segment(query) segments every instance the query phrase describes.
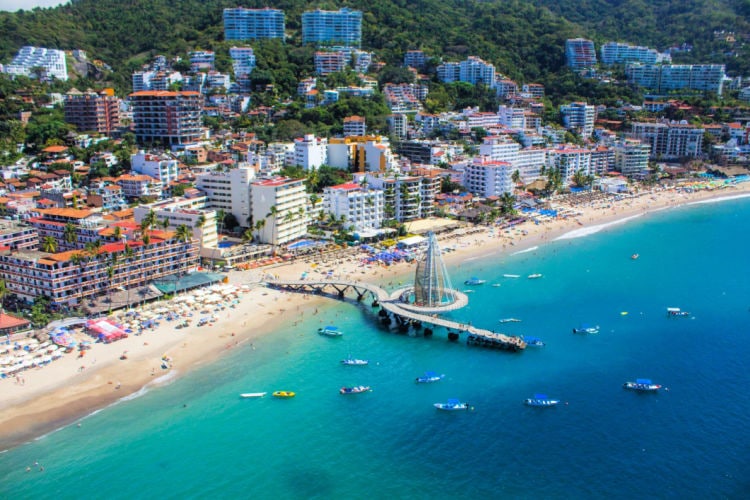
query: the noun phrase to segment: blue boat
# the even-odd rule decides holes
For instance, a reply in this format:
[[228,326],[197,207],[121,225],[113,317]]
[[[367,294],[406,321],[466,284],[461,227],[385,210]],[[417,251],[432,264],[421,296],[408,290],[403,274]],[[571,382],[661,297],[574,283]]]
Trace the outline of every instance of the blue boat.
[[527,398],[524,402],[527,406],[544,407],[548,407],[555,406],[561,402],[558,400],[548,398],[548,396],[544,394],[534,394],[533,398]]
[[541,339],[537,337],[527,336],[521,336],[521,339],[528,345],[526,346],[540,347],[545,346],[545,344]]
[[465,280],[464,284],[467,285],[481,285],[487,282],[485,281],[487,280],[483,280],[477,277],[472,277],[469,279]]
[[624,383],[623,387],[627,389],[643,392],[655,392],[659,390],[662,386],[658,384],[654,384],[651,379],[639,378],[634,382],[630,381]]
[[343,335],[342,331],[338,329],[338,327],[329,325],[329,326],[322,327],[317,330],[319,334],[331,337],[339,337]]
[[439,381],[443,379],[445,375],[443,374],[438,375],[436,372],[431,371],[427,371],[424,375],[415,379],[415,383],[431,383]]

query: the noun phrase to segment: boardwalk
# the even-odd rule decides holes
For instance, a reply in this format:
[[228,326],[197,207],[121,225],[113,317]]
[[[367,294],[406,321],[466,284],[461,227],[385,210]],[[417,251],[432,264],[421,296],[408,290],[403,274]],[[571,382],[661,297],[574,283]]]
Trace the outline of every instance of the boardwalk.
[[376,285],[368,283],[337,280],[287,280],[267,279],[266,284],[271,287],[297,292],[334,294],[343,299],[348,291],[355,292],[358,301],[362,301],[367,294],[371,295],[384,310],[396,317],[425,325],[439,326],[459,333],[467,332],[469,344],[515,351],[524,350],[527,344],[518,338],[496,333],[439,317],[435,315],[421,313],[415,310],[416,306],[410,305],[408,309],[402,306],[400,302],[385,290]]

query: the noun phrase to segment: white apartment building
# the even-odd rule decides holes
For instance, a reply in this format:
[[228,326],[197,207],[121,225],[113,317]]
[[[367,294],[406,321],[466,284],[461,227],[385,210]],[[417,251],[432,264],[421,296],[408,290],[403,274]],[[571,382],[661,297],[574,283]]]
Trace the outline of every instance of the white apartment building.
[[593,175],[590,168],[591,160],[591,151],[580,148],[567,146],[563,146],[558,148],[548,150],[548,160],[551,168],[554,168],[560,171],[563,184],[567,185],[571,183],[575,173],[581,171],[587,175]]
[[124,174],[117,178],[116,182],[122,189],[123,196],[130,199],[152,196],[160,199],[162,195],[162,185],[160,181],[147,175],[139,174]]
[[395,219],[404,222],[420,218],[428,217],[434,214],[434,203],[436,194],[440,192],[440,177],[402,176],[398,177],[388,174],[367,173],[364,177],[368,185],[384,192],[384,219]]
[[615,169],[624,175],[629,177],[642,175],[647,172],[649,167],[648,162],[651,150],[650,146],[639,141],[631,140],[626,140],[615,145],[614,149],[615,153]]
[[157,155],[146,153],[140,150],[138,153],[131,155],[131,168],[134,173],[147,175],[160,181],[163,188],[167,186],[172,182],[176,181],[180,174],[177,160],[165,155]]
[[240,166],[224,172],[215,171],[196,175],[196,187],[206,195],[208,207],[218,210],[222,210],[227,214],[231,213],[242,227],[250,227],[251,212],[250,185],[255,179],[255,169]]
[[345,215],[346,225],[352,225],[355,231],[360,232],[370,229],[380,229],[384,216],[384,194],[382,190],[367,189],[356,183],[348,183],[325,188],[323,196],[323,213],[331,213],[339,219]]
[[205,208],[206,202],[206,197],[196,197],[194,198],[176,198],[149,204],[140,205],[134,208],[134,217],[136,222],[140,224],[149,212],[153,210],[157,219],[157,228],[163,220],[168,220],[168,229],[174,230],[182,224],[192,229],[193,238],[199,242],[201,250],[201,256],[209,256],[212,249],[216,249],[218,245],[216,210]]
[[538,148],[530,147],[519,150],[516,157],[516,161],[512,163],[513,172],[518,171],[522,184],[528,184],[538,179],[542,178],[542,167],[547,164],[547,148]]
[[408,120],[407,115],[400,113],[388,115],[387,121],[389,128],[393,136],[400,138],[406,138],[408,129]]
[[328,163],[328,142],[326,138],[317,138],[312,134],[306,134],[304,137],[295,139],[294,146],[294,164],[301,167],[307,171],[318,168],[323,165]]
[[666,64],[660,65],[636,63],[631,63],[626,66],[625,70],[628,82],[659,93],[666,93],[677,90],[700,91],[712,92],[718,95],[722,94],[724,81],[726,77],[724,65],[670,65]]
[[517,160],[517,155],[521,148],[520,145],[509,137],[504,135],[487,136],[483,139],[483,143],[479,147],[479,155],[488,157],[492,161],[508,162],[514,165]]
[[259,241],[266,244],[281,245],[302,237],[307,233],[309,218],[307,210],[308,198],[303,179],[292,179],[280,177],[261,180],[251,183],[252,212],[254,221],[265,221],[264,226],[256,232]]
[[526,109],[502,105],[499,106],[497,115],[499,124],[507,128],[518,130],[522,130],[526,128]]
[[475,56],[469,56],[466,60],[459,62],[447,62],[437,67],[437,74],[440,81],[448,83],[458,81],[467,82],[475,85],[481,83],[489,87],[494,87],[496,80],[496,70],[494,65],[490,64]]
[[41,72],[40,77],[43,79],[49,79],[54,78],[65,81],[68,81],[67,67],[65,55],[64,51],[60,50],[29,46],[23,46],[10,63],[4,66],[3,72],[12,75],[21,75],[31,77],[36,77],[35,68],[39,68]]
[[596,107],[582,102],[575,102],[568,105],[560,106],[563,122],[566,128],[578,134],[581,138],[586,139],[591,137],[594,129],[594,124],[596,117]]
[[499,118],[498,114],[490,112],[474,112],[467,117],[467,125],[469,129],[477,128],[481,128],[488,129],[497,126],[499,123]]
[[235,77],[246,76],[251,74],[256,65],[256,59],[252,47],[231,47],[229,50],[229,55],[233,63],[233,69]]
[[499,161],[494,161],[485,156],[478,156],[465,166],[464,170],[463,185],[471,192],[479,197],[500,196],[505,193],[513,193],[513,188],[512,178],[513,168],[509,162]]
[[685,122],[678,123],[672,122],[661,122],[657,123],[645,122],[636,122],[632,124],[630,137],[644,142],[650,146],[650,158],[657,159],[668,159],[691,158],[699,157],[702,153],[703,136],[705,131],[702,127],[691,126]]
[[657,50],[646,47],[639,46],[635,46],[625,43],[611,42],[607,42],[600,48],[601,63],[605,65],[623,64],[637,62],[649,64],[653,64],[665,62],[671,62],[671,55],[667,54],[660,54]]
[[355,115],[353,116],[345,117],[343,121],[343,133],[345,137],[354,136],[362,136],[366,135],[366,122],[365,118]]

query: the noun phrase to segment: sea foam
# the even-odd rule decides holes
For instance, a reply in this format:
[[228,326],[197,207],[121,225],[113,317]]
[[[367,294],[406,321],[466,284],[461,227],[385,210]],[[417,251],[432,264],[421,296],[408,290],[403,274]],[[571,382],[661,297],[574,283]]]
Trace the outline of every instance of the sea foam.
[[517,255],[535,251],[539,249],[539,247],[538,246],[534,246],[527,249],[517,251],[510,255]]
[[579,238],[591,235],[601,231],[609,227],[621,224],[634,219],[641,217],[643,214],[639,214],[606,223],[578,229],[564,234],[554,240],[562,240]]
[[711,204],[734,200],[739,199],[750,197],[750,193],[742,194],[729,196],[710,199],[697,201],[686,204],[688,205],[696,205]]

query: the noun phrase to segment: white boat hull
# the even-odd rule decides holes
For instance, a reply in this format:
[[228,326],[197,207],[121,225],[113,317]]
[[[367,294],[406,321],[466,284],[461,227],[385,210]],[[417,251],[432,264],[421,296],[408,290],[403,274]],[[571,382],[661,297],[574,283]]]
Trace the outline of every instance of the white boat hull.
[[241,399],[242,398],[259,398],[263,397],[268,393],[264,392],[260,392],[256,393],[244,393],[240,394]]

